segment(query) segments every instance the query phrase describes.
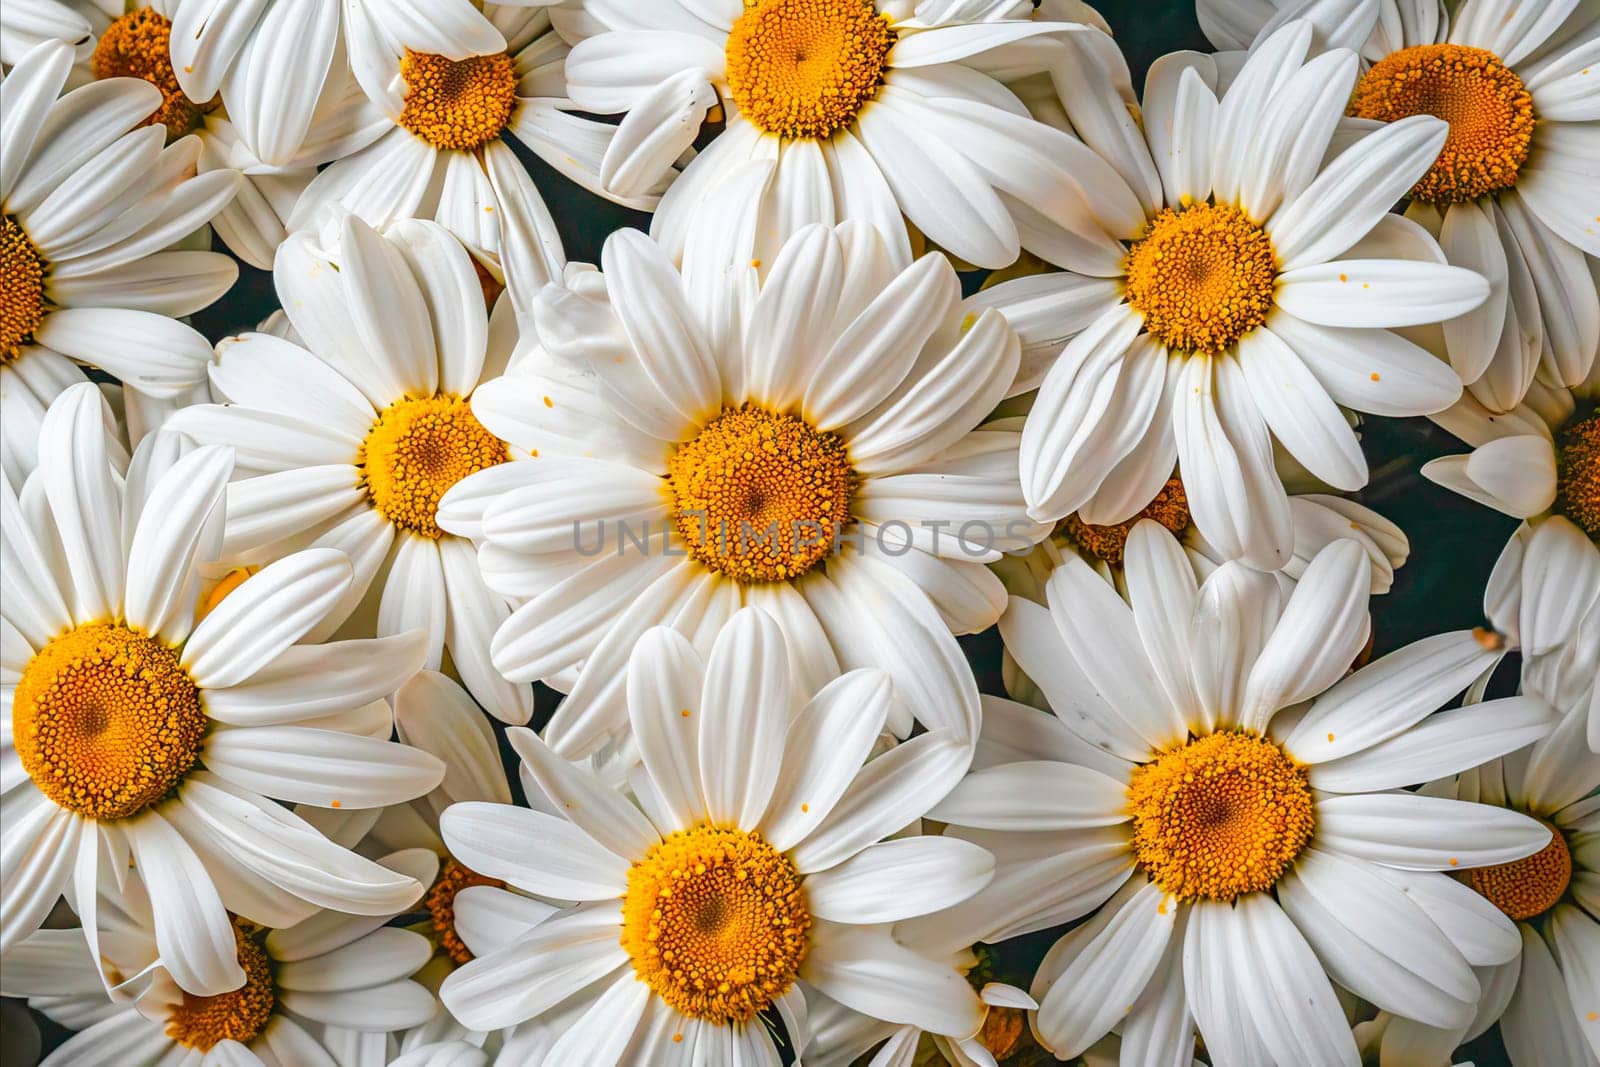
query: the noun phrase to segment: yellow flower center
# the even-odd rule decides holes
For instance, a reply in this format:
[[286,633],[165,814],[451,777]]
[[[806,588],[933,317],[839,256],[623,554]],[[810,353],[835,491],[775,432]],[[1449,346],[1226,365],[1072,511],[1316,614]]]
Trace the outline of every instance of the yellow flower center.
[[1129,792],[1135,856],[1147,875],[1174,898],[1231,901],[1240,894],[1269,890],[1309,841],[1313,828],[1313,803],[1307,772],[1270,740],[1240,732],[1222,732],[1194,739],[1133,770]]
[[1449,135],[1437,160],[1410,193],[1424,202],[1448,204],[1470,201],[1515,184],[1520,169],[1527,158],[1535,122],[1532,97],[1517,74],[1486,50],[1454,44],[1431,44],[1402,49],[1375,63],[1358,82],[1348,111],[1352,116],[1388,122],[1419,114],[1433,115],[1449,123]]
[[680,1013],[718,1023],[747,1021],[763,1011],[790,987],[807,952],[810,917],[799,877],[790,863],[757,834],[702,825],[670,835],[630,868],[624,901],[622,943],[639,977]]
[[1272,305],[1277,266],[1274,250],[1267,233],[1236,208],[1219,204],[1201,203],[1160,211],[1130,248],[1125,265],[1128,303],[1143,317],[1146,330],[1171,349],[1218,354],[1264,323]]
[[89,818],[105,820],[129,817],[166,795],[195,765],[207,724],[196,685],[181,666],[172,647],[115,623],[80,626],[51,641],[29,661],[16,688],[13,713],[14,741],[21,763],[39,789],[59,806]]
[[406,51],[399,68],[407,89],[399,124],[439,150],[472,151],[497,138],[509,123],[517,97],[517,78],[511,57],[507,53],[473,56],[456,62],[440,55]]
[[1062,521],[1061,530],[1070,540],[1096,558],[1112,565],[1122,564],[1128,538],[1134,526],[1146,518],[1153,519],[1173,534],[1179,535],[1189,526],[1190,518],[1186,494],[1180,478],[1172,477],[1162,488],[1151,502],[1137,514],[1125,522],[1111,525],[1094,525],[1083,522],[1075,512]]
[[1552,831],[1551,841],[1540,851],[1522,859],[1503,864],[1473,869],[1469,876],[1471,886],[1513,920],[1524,920],[1536,917],[1553,908],[1566,893],[1572,878],[1572,860],[1568,844],[1560,831],[1545,822]]
[[1560,437],[1557,459],[1558,467],[1558,492],[1555,508],[1586,531],[1592,539],[1600,540],[1600,415],[1592,415],[1568,426]]
[[475,957],[456,932],[454,904],[457,894],[463,889],[474,886],[505,887],[504,881],[478,874],[452,858],[447,858],[433,886],[424,901],[439,947],[457,964],[465,964]]
[[262,944],[266,932],[234,916],[233,923],[239,962],[246,975],[245,983],[235,990],[215,996],[205,997],[184,993],[182,1000],[173,1010],[166,1028],[167,1035],[180,1044],[205,1053],[222,1041],[230,1040],[247,1045],[262,1033],[270,1020],[276,1001],[271,964]]
[[0,229],[0,364],[10,363],[19,355],[21,346],[31,340],[33,332],[40,324],[45,310],[44,282],[46,270],[45,262],[18,222],[7,214]]
[[199,126],[204,116],[215,104],[198,104],[187,97],[179,86],[170,57],[171,22],[163,15],[147,7],[137,9],[117,19],[103,33],[92,54],[90,65],[94,78],[131,77],[146,81],[162,92],[163,104],[140,125],[160,123],[167,127],[169,141],[185,135]]
[[748,120],[765,132],[789,138],[826,138],[850,124],[883,83],[887,55],[897,38],[886,17],[877,13],[871,0],[746,0],[744,13],[733,24],[726,47],[727,81],[735,104]]
[[507,446],[478,423],[465,399],[450,395],[398,401],[381,413],[366,437],[356,463],[369,498],[375,508],[395,526],[435,540],[444,535],[435,522],[439,500],[454,484],[471,474],[509,460]]
[[831,551],[836,532],[850,521],[849,509],[855,478],[843,442],[834,434],[820,432],[798,417],[750,406],[725,410],[706,425],[695,438],[677,447],[668,464],[668,480],[675,523],[693,559],[742,583],[790,580],[806,572]]

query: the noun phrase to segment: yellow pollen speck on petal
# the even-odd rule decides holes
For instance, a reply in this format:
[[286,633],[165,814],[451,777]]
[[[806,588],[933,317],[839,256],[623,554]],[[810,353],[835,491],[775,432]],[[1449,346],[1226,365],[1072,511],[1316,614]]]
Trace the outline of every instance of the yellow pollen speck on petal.
[[1427,203],[1446,204],[1470,201],[1515,185],[1529,151],[1535,124],[1533,98],[1518,75],[1488,50],[1453,44],[1431,44],[1402,49],[1375,63],[1357,83],[1348,112],[1356,117],[1388,122],[1424,113],[1447,121],[1450,128],[1446,143],[1431,168],[1413,188],[1410,195]]
[[140,125],[160,124],[166,125],[169,142],[189,133],[199,126],[206,113],[217,106],[215,101],[203,104],[190,100],[179,86],[170,56],[171,21],[150,7],[136,9],[112,22],[101,36],[90,59],[91,71],[96,79],[132,77],[146,81],[162,92],[163,104]]
[[1472,631],[1472,635],[1478,644],[1486,650],[1493,651],[1499,650],[1505,646],[1505,638],[1497,632],[1484,627],[1475,627]]
[[881,87],[895,33],[869,0],[745,0],[745,10],[730,29],[726,47],[727,80],[733,101],[748,120],[764,132],[791,138],[824,139],[850,124]]
[[850,521],[850,503],[856,480],[843,443],[835,434],[819,432],[799,417],[750,406],[725,410],[707,423],[694,438],[678,446],[669,460],[667,482],[675,524],[692,557],[709,568],[745,584],[795,579],[822,560],[831,549],[837,531]]
[[439,150],[466,151],[477,149],[498,137],[509,123],[517,98],[517,78],[511,57],[505,53],[473,56],[457,61],[438,55],[406,51],[399,68],[407,90],[398,124]]
[[245,983],[236,990],[210,997],[183,993],[181,1001],[172,1008],[166,1028],[166,1035],[179,1044],[205,1053],[224,1040],[247,1045],[266,1029],[277,1001],[270,960],[262,944],[266,931],[236,917],[232,917],[238,961],[246,975]]
[[510,460],[506,446],[478,422],[465,399],[443,394],[434,397],[400,400],[383,411],[367,435],[356,461],[363,485],[374,508],[395,526],[435,540],[444,535],[436,522],[439,499],[453,486],[468,475]]
[[1127,302],[1143,318],[1146,331],[1173,350],[1220,354],[1265,322],[1272,305],[1277,271],[1276,255],[1267,233],[1238,209],[1225,205],[1197,204],[1188,208],[1166,208],[1151,220],[1142,236],[1132,243],[1125,261]]
[[1078,546],[1096,558],[1114,566],[1122,563],[1128,537],[1136,524],[1145,519],[1153,519],[1174,535],[1181,535],[1191,522],[1186,493],[1180,478],[1172,477],[1158,492],[1154,499],[1139,512],[1124,522],[1111,525],[1095,525],[1086,523],[1074,512],[1061,521],[1059,530]]
[[1593,539],[1600,540],[1600,415],[1592,415],[1568,426],[1560,436],[1557,452],[1558,488],[1555,509],[1575,523]]
[[1560,902],[1571,884],[1573,865],[1569,845],[1560,830],[1545,821],[1545,826],[1552,831],[1550,842],[1537,853],[1508,863],[1473,869],[1468,876],[1471,886],[1513,920],[1531,919],[1543,914]]
[[478,874],[451,858],[447,858],[424,901],[439,948],[456,964],[464,964],[474,959],[473,954],[456,932],[454,905],[458,893],[463,889],[474,886],[505,887],[503,881]]
[[790,988],[808,951],[811,921],[800,879],[790,862],[757,834],[702,825],[670,835],[630,868],[623,903],[622,945],[640,979],[680,1013],[719,1024],[750,1021]]
[[1169,750],[1133,771],[1128,792],[1135,858],[1150,879],[1181,902],[1201,898],[1229,902],[1241,894],[1269,890],[1308,843],[1313,830],[1313,801],[1307,771],[1270,740],[1240,732],[1222,732],[1195,739]]
[[59,806],[91,819],[112,820],[132,816],[168,794],[195,765],[208,722],[196,686],[169,645],[119,624],[90,624],[73,629],[47,643],[25,666],[14,695],[13,742],[22,765],[39,789]]
[[17,220],[6,214],[0,233],[0,287],[0,365],[9,364],[19,355],[22,345],[29,342],[42,320],[46,309],[45,290],[46,263]]

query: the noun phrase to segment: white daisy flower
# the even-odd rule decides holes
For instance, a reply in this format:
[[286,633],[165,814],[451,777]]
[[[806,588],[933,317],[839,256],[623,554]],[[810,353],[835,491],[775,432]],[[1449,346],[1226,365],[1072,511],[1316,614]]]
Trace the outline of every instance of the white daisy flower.
[[397,48],[439,53],[455,60],[504,46],[498,31],[470,0],[260,0],[243,4],[209,0],[153,0],[172,24],[171,59],[178,83],[191,101],[208,101],[221,97],[244,149],[268,168],[290,167],[324,136],[330,108],[348,109],[352,104],[342,93],[347,63],[365,85],[378,56]]
[[1594,399],[1600,396],[1600,373],[1594,383],[1572,390],[1537,381],[1524,401],[1506,413],[1493,412],[1468,395],[1432,420],[1473,448],[1472,453],[1436,458],[1422,467],[1423,476],[1461,495],[1518,519],[1533,519],[1553,512],[1565,515],[1593,537],[1600,538],[1600,413],[1594,412]]
[[[971,748],[945,731],[931,732],[867,760],[894,698],[887,674],[867,669],[846,674],[812,695],[791,674],[783,627],[764,611],[747,608],[723,627],[706,664],[678,632],[658,627],[640,638],[628,675],[628,704],[642,763],[629,797],[563,759],[525,728],[507,732],[533,779],[566,817],[496,804],[462,803],[445,810],[440,826],[453,854],[473,869],[527,893],[578,903],[528,929],[513,910],[471,919],[503,941],[445,979],[440,997],[462,1023],[479,1029],[524,1025],[519,1064],[777,1063],[774,1031],[781,1017],[788,1048],[806,1048],[810,990],[877,1018],[956,1036],[974,1034],[982,1020],[977,996],[955,969],[897,944],[887,924],[963,901],[988,881],[989,854],[967,842],[925,835],[883,839],[918,819],[943,793],[951,766],[965,766]],[[457,900],[458,921],[469,921],[467,890]]]
[[[1544,849],[1520,860],[1479,868],[1458,877],[1516,923],[1521,949],[1510,961],[1482,964],[1472,959],[1483,994],[1471,1021],[1451,1028],[1432,1027],[1411,1019],[1380,1015],[1377,1022],[1380,1067],[1425,1067],[1449,1063],[1452,1050],[1498,1023],[1514,1067],[1566,1064],[1582,1067],[1600,1065],[1600,977],[1594,966],[1600,959],[1600,793],[1600,757],[1582,742],[1586,716],[1582,707],[1566,715],[1556,730],[1525,752],[1423,787],[1427,794],[1495,805],[1535,817],[1552,832]],[[1521,690],[1556,697],[1539,670],[1525,665]],[[1592,668],[1585,679],[1592,703],[1595,678]]]
[[[427,957],[427,943],[420,935],[381,925],[389,916],[352,916],[318,909],[294,925],[273,929],[229,915],[237,963],[245,978],[237,988],[207,997],[184,992],[160,969],[152,904],[135,883],[103,905],[98,946],[79,929],[40,930],[4,955],[4,994],[28,997],[31,1007],[76,1033],[42,1062],[54,1067],[91,1063],[277,1065],[336,1067],[354,1048],[381,1050],[375,1062],[386,1062],[387,1035],[424,1018],[435,1009],[434,995],[410,977]],[[433,878],[434,856],[421,850],[384,856],[383,866],[423,884]],[[100,977],[103,966],[144,987],[135,1000],[109,999]]]
[[1090,52],[1115,54],[1111,39],[1088,25],[1034,20],[1028,0],[665,0],[646,5],[621,0],[584,3],[581,21],[561,29],[578,40],[566,64],[566,93],[583,111],[624,116],[598,167],[602,193],[627,201],[677,176],[673,166],[697,139],[715,110],[726,122],[662,198],[651,231],[676,261],[690,239],[690,219],[702,201],[721,201],[725,179],[751,158],[774,160],[771,185],[758,203],[747,205],[763,258],[770,259],[790,234],[808,224],[861,220],[877,226],[898,262],[910,262],[912,245],[906,222],[958,258],[981,267],[1003,267],[1032,245],[1020,217],[1056,206],[1056,185],[1075,186],[1071,140],[1034,122],[997,77],[1041,70],[1065,53],[1042,44],[1046,36],[1093,35]]
[[[457,32],[448,48],[421,43],[398,27],[380,28],[371,46],[350,52],[353,71],[380,110],[379,136],[361,149],[337,159],[310,184],[289,218],[292,231],[320,226],[330,205],[337,205],[376,226],[411,217],[436,219],[480,255],[519,262],[506,268],[535,286],[560,275],[562,259],[559,237],[537,187],[504,138],[508,134],[556,170],[592,190],[600,156],[616,127],[578,116],[565,96],[561,70],[569,47],[552,29],[549,4],[486,3],[482,15],[468,8],[484,26],[470,34]],[[421,5],[409,0],[392,6],[414,20]],[[350,106],[343,122],[365,123],[364,107]],[[377,13],[385,4],[368,4],[366,19],[376,22],[396,17]],[[358,23],[361,6],[346,6],[346,15]],[[653,194],[631,202],[640,208],[654,205]],[[337,128],[342,116],[329,114],[329,124]]]
[[1530,694],[1431,715],[1497,657],[1493,635],[1457,632],[1419,641],[1344,677],[1368,638],[1369,563],[1359,544],[1341,540],[1318,554],[1287,598],[1273,577],[1230,561],[1199,584],[1176,539],[1148,520],[1129,537],[1126,602],[1084,562],[1069,558],[1050,579],[1049,610],[1015,597],[1000,626],[1008,648],[1048,697],[1055,716],[999,700],[989,702],[974,772],[928,813],[996,854],[993,885],[964,905],[987,916],[1000,940],[1094,914],[1047,953],[1033,986],[1036,1035],[1060,1058],[1072,1057],[1120,1026],[1123,1064],[1187,1062],[1197,1028],[1218,1063],[1357,1064],[1356,1047],[1332,982],[1382,1007],[1442,1026],[1463,1024],[1476,1009],[1480,990],[1470,964],[1510,959],[1516,939],[1478,941],[1470,958],[1451,940],[1467,927],[1511,933],[1491,906],[1441,872],[1519,860],[1549,843],[1548,829],[1517,813],[1407,792],[1401,786],[1474,766],[1542,738],[1556,721],[1548,703]]
[[[1004,283],[989,292],[989,301],[1034,303],[1053,290],[1056,336],[1073,336],[1046,374],[1024,432],[1021,476],[1032,515],[1053,520],[1074,512],[1094,525],[1123,522],[1147,504],[1167,481],[1177,458],[1196,527],[1220,553],[1270,571],[1283,567],[1293,552],[1294,531],[1288,497],[1273,463],[1274,439],[1314,477],[1341,491],[1360,489],[1368,479],[1367,464],[1345,409],[1384,415],[1411,415],[1440,410],[1460,396],[1461,384],[1447,366],[1389,328],[1450,319],[1482,303],[1490,287],[1480,275],[1436,261],[1399,257],[1398,251],[1435,242],[1387,209],[1435,158],[1449,128],[1423,115],[1388,125],[1323,165],[1322,161],[1356,76],[1356,56],[1339,50],[1305,62],[1313,31],[1297,21],[1277,32],[1255,51],[1219,104],[1213,63],[1197,53],[1179,53],[1155,64],[1145,90],[1143,135],[1123,139],[1118,157],[1080,160],[1074,185],[1061,191],[1078,209],[1074,229],[1048,223],[1054,247],[1044,257],[1068,272]],[[1125,109],[1105,121],[1126,121]]]
[[[671,624],[705,651],[722,623],[741,605],[761,606],[784,626],[796,677],[814,690],[844,669],[874,665],[889,671],[906,702],[889,719],[896,737],[910,733],[912,708],[930,726],[976,737],[977,689],[953,634],[981,632],[1000,615],[1005,591],[984,564],[1036,541],[1044,530],[1026,518],[1016,474],[1018,430],[980,425],[1016,372],[1017,341],[998,312],[962,316],[955,271],[938,253],[897,271],[878,231],[859,223],[808,227],[787,244],[762,284],[751,261],[752,231],[708,220],[680,275],[660,247],[635,230],[615,232],[604,246],[601,271],[573,269],[565,287],[546,286],[533,309],[542,344],[473,395],[473,411],[485,426],[534,458],[468,477],[440,502],[440,526],[476,540],[486,582],[519,604],[490,646],[494,665],[512,681],[546,680],[570,691],[545,734],[569,759],[586,755],[628,732],[622,688],[629,649],[646,627]],[[760,197],[766,164],[755,164],[740,185],[747,198]]]
[[228,256],[204,251],[172,250],[172,246],[211,220],[233,197],[240,178],[229,170],[195,175],[200,141],[184,137],[165,147],[165,129],[142,125],[164,102],[157,88],[133,78],[115,78],[86,85],[61,95],[74,59],[70,46],[52,40],[27,53],[7,75],[0,93],[0,271],[6,282],[0,300],[0,446],[6,478],[15,486],[34,468],[43,412],[68,385],[85,380],[78,361],[103,369],[136,391],[158,398],[176,398],[203,380],[211,346],[199,333],[173,318],[205,308],[227,290],[237,277],[237,266]]
[[1475,399],[1496,413],[1512,410],[1538,373],[1569,387],[1588,376],[1600,345],[1600,297],[1585,256],[1600,256],[1600,215],[1593,190],[1600,181],[1600,90],[1591,74],[1600,32],[1600,14],[1580,0],[1528,4],[1513,0],[1465,0],[1452,17],[1442,0],[1335,0],[1313,6],[1277,0],[1196,0],[1201,25],[1218,48],[1243,49],[1299,10],[1317,23],[1319,44],[1359,50],[1364,70],[1349,101],[1344,133],[1352,137],[1405,117],[1426,113],[1449,121],[1451,131],[1436,161],[1408,192],[1406,214],[1437,238],[1450,263],[1476,270],[1491,282],[1491,294],[1477,310],[1447,321],[1427,340],[1450,361]]
[[274,270],[281,301],[302,345],[253,332],[220,344],[211,375],[213,393],[228,403],[186,407],[167,424],[203,443],[229,445],[238,450],[222,555],[236,563],[261,564],[304,547],[329,546],[349,555],[356,579],[316,632],[330,633],[360,609],[354,628],[386,636],[418,628],[428,635],[426,666],[438,670],[447,649],[459,676],[482,704],[511,723],[526,723],[532,712],[532,688],[502,679],[490,664],[490,638],[511,612],[504,599],[484,585],[471,544],[442,530],[435,517],[441,495],[467,475],[511,460],[511,451],[477,421],[470,405],[481,378],[502,368],[508,349],[509,309],[492,331],[472,258],[443,227],[427,221],[403,220],[381,235],[355,216],[345,216],[337,246],[324,248],[308,234],[297,234],[282,246]]
[[444,769],[431,755],[389,742],[390,714],[382,698],[423,662],[426,638],[420,634],[326,644],[297,644],[344,596],[353,576],[347,557],[328,548],[285,556],[196,612],[201,570],[214,560],[222,538],[225,491],[233,460],[228,449],[204,448],[183,455],[175,434],[153,434],[140,446],[122,480],[109,465],[100,393],[87,382],[67,389],[41,426],[40,464],[19,496],[3,485],[3,733],[0,811],[6,893],[0,912],[0,952],[34,931],[65,890],[94,938],[97,874],[108,860],[119,885],[133,862],[155,906],[154,928],[163,963],[181,987],[200,996],[226,992],[243,982],[227,911],[268,926],[293,925],[321,906],[367,915],[392,913],[416,899],[417,883],[336,846],[269,798],[330,807],[376,807],[418,796],[437,784]]

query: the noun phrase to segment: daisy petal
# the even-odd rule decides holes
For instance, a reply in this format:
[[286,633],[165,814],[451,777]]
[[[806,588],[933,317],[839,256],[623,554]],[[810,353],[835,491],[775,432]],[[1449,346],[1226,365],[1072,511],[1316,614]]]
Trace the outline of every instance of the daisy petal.
[[956,838],[920,836],[873,844],[837,866],[806,878],[807,907],[813,916],[844,924],[865,925],[889,922],[932,913],[969,898],[988,883],[994,872],[994,859],[984,848]]
[[302,637],[327,614],[353,578],[349,557],[333,549],[308,549],[274,562],[242,583],[198,624],[183,650],[181,662],[200,687],[208,689],[237,685],[255,674]]
[[576,824],[544,813],[496,804],[470,802],[454,804],[440,816],[440,830],[453,855],[473,870],[502,879],[526,891],[565,900],[602,900],[620,895],[626,884],[627,860],[606,849]]
[[1415,261],[1369,259],[1332,261],[1280,273],[1275,303],[1285,311],[1308,322],[1337,327],[1400,327],[1444,321],[1473,310],[1489,296],[1489,284],[1480,274],[1460,268]]
[[1506,863],[1533,854],[1548,844],[1550,831],[1535,820],[1511,810],[1423,795],[1399,792],[1325,797],[1316,804],[1317,842],[1326,850],[1387,865],[1414,870],[1445,870]]

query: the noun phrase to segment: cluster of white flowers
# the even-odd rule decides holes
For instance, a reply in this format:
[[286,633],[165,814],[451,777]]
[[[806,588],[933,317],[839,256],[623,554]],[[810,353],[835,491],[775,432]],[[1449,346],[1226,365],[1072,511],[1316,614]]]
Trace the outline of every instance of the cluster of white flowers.
[[[1139,89],[1102,16],[1074,0],[8,0],[0,8],[0,983],[15,1053],[47,1018],[48,1064],[183,1067],[778,1067],[1037,1064],[1047,1058],[1136,1067],[1448,1067],[1494,1026],[1514,1067],[1600,1067],[1600,2],[1583,0],[1197,0],[1214,51],[1163,55]],[[1481,628],[1434,634],[1374,658],[1369,598],[1387,593],[1411,549],[1404,530],[1364,504],[1373,420],[1425,416],[1473,450],[1425,465],[1432,482],[1522,521],[1492,569]],[[606,238],[598,265],[570,262],[528,160],[544,178],[653,216]],[[227,299],[243,264],[270,271],[281,311],[214,344],[185,319]],[[981,692],[963,637],[998,630],[1007,696]]]

